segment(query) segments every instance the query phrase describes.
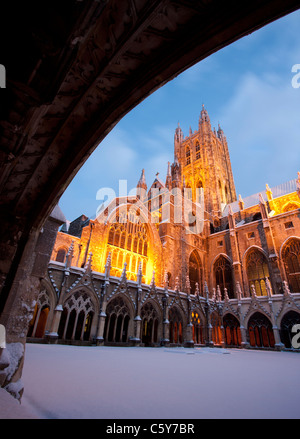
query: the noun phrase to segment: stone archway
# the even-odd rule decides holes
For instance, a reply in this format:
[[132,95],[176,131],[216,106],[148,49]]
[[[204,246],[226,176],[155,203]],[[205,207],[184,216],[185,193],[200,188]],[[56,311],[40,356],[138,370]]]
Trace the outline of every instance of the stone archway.
[[142,306],[141,311],[142,324],[141,329],[141,339],[142,343],[146,346],[153,346],[158,344],[159,340],[159,329],[161,322],[161,317],[156,308],[150,300]]
[[265,315],[259,312],[255,312],[249,319],[248,324],[248,333],[250,345],[251,347],[262,348],[273,348],[275,344],[275,341],[271,322]]
[[106,311],[106,318],[104,330],[104,341],[107,345],[107,343],[127,343],[129,338],[130,324],[132,320],[131,312],[126,300],[121,294],[120,294],[115,297],[111,299],[107,306]]

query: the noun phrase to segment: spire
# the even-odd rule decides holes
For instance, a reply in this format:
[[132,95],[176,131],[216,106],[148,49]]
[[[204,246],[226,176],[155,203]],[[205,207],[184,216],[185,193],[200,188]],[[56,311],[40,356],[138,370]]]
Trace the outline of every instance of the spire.
[[205,122],[209,123],[210,126],[210,120],[207,110],[205,108],[204,104],[202,104],[201,116],[200,117],[200,122]]
[[218,128],[217,135],[218,133],[218,138],[221,140],[225,139],[225,136],[223,131],[219,123],[218,124]]
[[171,167],[172,183],[172,188],[178,187],[178,189],[181,185],[181,169],[178,160],[175,160]]
[[145,176],[145,171],[143,168],[142,171],[140,178],[138,182],[137,187],[141,187],[145,189],[146,190],[147,190],[147,186]]
[[175,142],[179,142],[183,141],[183,132],[180,126],[179,122],[178,121],[178,125],[176,129],[175,130],[175,139],[174,137]]
[[107,258],[105,266],[105,278],[106,280],[109,279],[111,267],[111,252],[109,252]]
[[273,199],[273,195],[272,191],[269,186],[270,185],[266,184],[266,192],[268,200],[269,201],[271,201]]
[[164,276],[164,286],[165,290],[168,290],[169,286],[169,279],[167,271],[165,269]]
[[84,268],[84,271],[90,273],[92,270],[92,252],[90,252],[89,255],[87,262]]
[[239,193],[239,206],[240,210],[244,210],[244,202],[241,195]]
[[73,256],[74,258],[74,240],[72,240],[71,244],[68,250],[66,257],[65,267],[67,268],[71,267]]
[[150,284],[150,288],[155,288],[155,271],[153,271],[152,278]]
[[171,173],[170,162],[168,162],[167,174],[166,178],[166,182],[165,186],[170,190],[172,189],[172,178]]
[[266,203],[261,193],[259,193],[259,204],[262,220],[264,221],[268,220],[268,212]]
[[186,277],[186,286],[185,284],[186,290],[186,292],[189,296],[191,292],[191,288],[189,276],[188,274]]
[[180,151],[181,143],[183,142],[184,138],[182,130],[180,127],[179,123],[178,122],[178,126],[175,130],[174,141],[174,161],[178,160],[180,156]]
[[139,286],[141,286],[142,280],[142,262],[140,262],[139,265],[137,276],[137,282]]
[[234,214],[231,206],[229,203],[228,208],[228,219],[229,229],[231,230],[235,229],[235,223]]
[[127,282],[127,274],[126,270],[127,264],[125,261],[124,264],[120,279],[120,283],[125,282]]
[[147,194],[147,186],[145,176],[145,171],[143,168],[142,171],[141,176],[137,184],[137,197],[143,200],[146,198]]

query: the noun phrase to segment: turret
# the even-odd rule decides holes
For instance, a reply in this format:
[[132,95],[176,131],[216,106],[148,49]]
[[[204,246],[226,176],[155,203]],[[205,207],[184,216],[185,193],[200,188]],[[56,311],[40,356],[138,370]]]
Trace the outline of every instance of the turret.
[[208,113],[203,104],[202,107],[202,108],[199,121],[199,130],[201,130],[202,129],[204,131],[211,132],[211,126],[210,119]]
[[172,188],[172,178],[171,173],[170,162],[168,162],[167,174],[166,179],[166,185],[165,183],[166,188],[168,188],[169,192]]
[[221,127],[220,128],[220,124],[218,124],[218,129],[217,134],[219,139],[222,140],[226,140],[225,134],[224,133]]
[[180,147],[184,137],[183,134],[182,130],[178,122],[178,126],[175,131],[174,140],[174,162],[176,159],[180,159]]
[[147,192],[147,186],[145,176],[145,172],[143,168],[141,175],[141,176],[137,184],[137,197],[143,201],[145,198],[146,200]]
[[174,163],[171,166],[172,187],[172,188],[176,188],[176,187],[180,188],[181,186],[181,167],[177,159],[176,159]]

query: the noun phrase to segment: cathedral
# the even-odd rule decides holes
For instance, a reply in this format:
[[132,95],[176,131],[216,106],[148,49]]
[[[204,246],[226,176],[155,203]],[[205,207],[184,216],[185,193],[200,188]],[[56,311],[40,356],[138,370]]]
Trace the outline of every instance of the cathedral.
[[65,223],[57,235],[47,273],[43,279],[27,336],[28,342],[137,346],[216,346],[242,348],[293,349],[293,326],[300,323],[300,172],[295,179],[272,188],[267,185],[260,193],[244,198],[237,196],[226,137],[220,126],[216,129],[212,128],[207,110],[203,106],[199,119],[198,129],[185,137],[180,126],[176,128],[174,138],[174,162],[166,164],[166,179],[161,179],[157,173],[151,186],[147,185],[143,169],[134,196],[118,197],[101,207],[94,220],[83,215],[70,223]]

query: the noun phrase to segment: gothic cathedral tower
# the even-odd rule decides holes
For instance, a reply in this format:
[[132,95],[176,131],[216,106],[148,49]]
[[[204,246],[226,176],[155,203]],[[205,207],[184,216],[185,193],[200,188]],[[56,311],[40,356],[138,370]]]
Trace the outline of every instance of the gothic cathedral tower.
[[222,130],[219,125],[218,131],[211,129],[210,119],[206,110],[203,106],[199,120],[198,130],[194,132],[190,129],[189,136],[184,138],[181,128],[178,126],[175,131],[174,144],[174,164],[172,167],[173,181],[173,185],[179,184],[178,179],[180,178],[180,183],[182,188],[190,188],[190,192],[193,200],[197,202],[197,188],[203,188],[204,194],[205,209],[212,217],[221,215],[226,204],[236,201],[236,191],[232,171],[228,147],[226,138]]

